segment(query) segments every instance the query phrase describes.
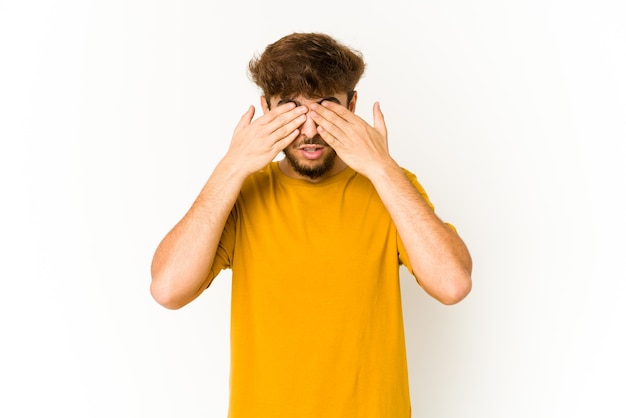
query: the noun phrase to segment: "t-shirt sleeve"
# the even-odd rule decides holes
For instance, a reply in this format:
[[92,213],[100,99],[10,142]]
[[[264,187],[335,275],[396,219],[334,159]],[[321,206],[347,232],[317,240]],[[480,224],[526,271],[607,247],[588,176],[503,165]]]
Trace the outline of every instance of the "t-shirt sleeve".
[[[416,175],[409,171],[403,168],[406,176],[422,197],[426,202],[430,208],[434,211],[434,206],[430,200],[425,190],[422,186],[417,179]],[[398,244],[398,251],[399,259],[400,263],[406,267],[412,275],[415,275],[412,268],[405,248],[398,234],[397,240]],[[452,224],[446,223],[446,225],[456,232],[456,228]]]
[[211,274],[214,279],[220,271],[231,267],[234,250],[236,226],[236,206],[231,212],[228,217],[222,233],[211,269]]

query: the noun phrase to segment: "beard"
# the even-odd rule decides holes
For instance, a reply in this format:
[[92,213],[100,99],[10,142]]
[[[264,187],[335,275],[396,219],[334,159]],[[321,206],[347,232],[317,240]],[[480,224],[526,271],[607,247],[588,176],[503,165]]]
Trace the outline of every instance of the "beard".
[[[311,179],[315,179],[326,173],[333,168],[337,155],[335,150],[331,148],[318,136],[314,137],[315,138],[305,140],[303,143],[296,146],[294,144],[283,150],[285,158],[294,170],[299,174],[307,177]],[[302,164],[297,157],[297,148],[304,144],[315,144],[327,146],[327,153],[321,161],[311,162],[307,164]]]

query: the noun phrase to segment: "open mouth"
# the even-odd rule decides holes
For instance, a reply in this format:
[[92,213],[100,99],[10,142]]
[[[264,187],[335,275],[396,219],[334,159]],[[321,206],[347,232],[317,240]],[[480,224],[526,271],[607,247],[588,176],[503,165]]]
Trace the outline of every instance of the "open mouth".
[[302,151],[310,152],[314,152],[320,149],[324,149],[323,148],[322,146],[314,145],[305,145],[298,148]]
[[324,150],[324,147],[317,145],[311,145],[307,144],[302,146],[298,148],[302,155],[306,158],[311,160],[319,158],[322,154]]

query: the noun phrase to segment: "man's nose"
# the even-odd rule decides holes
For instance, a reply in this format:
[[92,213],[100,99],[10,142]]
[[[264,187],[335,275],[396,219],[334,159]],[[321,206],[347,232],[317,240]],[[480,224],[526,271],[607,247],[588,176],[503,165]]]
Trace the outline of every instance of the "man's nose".
[[317,129],[317,125],[309,115],[310,111],[305,114],[306,118],[305,122],[301,125],[300,130],[301,130],[301,134],[305,135],[308,138],[312,138],[318,135]]

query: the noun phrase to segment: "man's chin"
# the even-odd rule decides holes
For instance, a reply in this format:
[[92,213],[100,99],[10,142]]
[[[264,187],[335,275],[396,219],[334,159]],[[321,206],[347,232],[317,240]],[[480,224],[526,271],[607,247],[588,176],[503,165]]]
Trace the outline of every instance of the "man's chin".
[[288,151],[284,151],[285,158],[293,170],[298,174],[309,178],[313,180],[322,176],[331,170],[334,166],[336,156],[336,152],[330,148],[329,154],[322,157],[318,160],[299,159]]

